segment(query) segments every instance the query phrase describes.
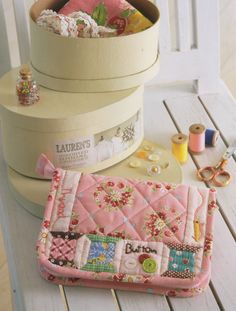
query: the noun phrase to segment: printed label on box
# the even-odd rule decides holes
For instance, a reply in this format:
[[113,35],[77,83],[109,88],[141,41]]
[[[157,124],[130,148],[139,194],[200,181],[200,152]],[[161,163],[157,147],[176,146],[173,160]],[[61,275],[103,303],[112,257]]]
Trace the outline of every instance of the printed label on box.
[[56,164],[60,167],[64,169],[68,169],[70,168],[80,166],[78,167],[83,167],[94,163],[95,145],[94,136],[88,136],[90,137],[85,137],[75,140],[59,142],[55,144],[55,152]]
[[109,159],[116,155],[120,154],[132,146],[135,142],[141,138],[143,130],[141,111],[139,110],[132,118],[117,126],[103,132],[87,137],[81,137],[75,140],[71,140],[56,142],[54,148],[54,164],[64,169],[69,169],[79,167],[86,167]]

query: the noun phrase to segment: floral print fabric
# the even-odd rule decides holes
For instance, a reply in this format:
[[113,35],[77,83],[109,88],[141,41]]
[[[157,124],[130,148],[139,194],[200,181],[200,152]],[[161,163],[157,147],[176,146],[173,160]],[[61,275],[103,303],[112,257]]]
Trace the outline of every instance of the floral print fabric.
[[[72,285],[80,283],[85,285],[88,280],[99,281],[102,287],[106,287],[106,282],[116,282],[111,287],[125,288],[125,285],[116,285],[121,283],[132,282],[134,290],[138,290],[134,284],[143,283],[142,291],[146,291],[145,283],[149,284],[148,288],[155,292],[164,293],[170,295],[190,296],[202,291],[208,284],[210,276],[210,263],[212,248],[212,240],[213,212],[216,207],[214,190],[197,188],[185,185],[173,185],[155,182],[132,180],[116,177],[108,177],[88,174],[80,175],[68,171],[56,170],[53,175],[53,180],[38,245],[39,257],[39,263],[43,270],[42,275],[53,278],[53,274],[64,276],[64,283]],[[71,260],[74,253],[74,258],[70,263],[70,267],[63,261],[63,267],[58,267],[60,256],[60,250],[56,249],[57,254],[55,256],[55,240],[52,244],[51,235],[58,231],[64,232],[63,237],[74,237],[75,241],[64,244],[60,239],[59,244],[65,245],[64,254]],[[199,289],[199,281],[195,291],[188,291],[184,292],[176,290],[176,279],[183,279],[181,283],[183,288],[185,279],[192,279],[191,287],[195,288],[195,276],[203,280]],[[49,260],[50,250],[56,261]],[[52,281],[63,282],[58,276]],[[73,250],[67,250],[69,245],[73,245]]]

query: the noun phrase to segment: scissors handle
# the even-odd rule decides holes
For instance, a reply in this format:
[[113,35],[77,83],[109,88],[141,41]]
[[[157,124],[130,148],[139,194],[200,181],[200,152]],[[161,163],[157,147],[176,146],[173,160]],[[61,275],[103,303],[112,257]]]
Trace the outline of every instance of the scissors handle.
[[230,182],[231,181],[231,177],[230,173],[226,172],[228,171],[221,170],[219,171],[217,171],[214,176],[213,180],[216,186],[221,187],[227,186]]
[[208,166],[198,170],[197,173],[198,178],[202,181],[207,182],[213,181],[216,186],[221,187],[227,186],[230,183],[231,179],[231,174],[224,170],[217,170],[213,167],[212,166]]
[[215,176],[216,172],[215,168],[211,166],[206,166],[208,167],[201,168],[197,170],[197,174],[198,178],[202,181],[207,182],[212,181]]

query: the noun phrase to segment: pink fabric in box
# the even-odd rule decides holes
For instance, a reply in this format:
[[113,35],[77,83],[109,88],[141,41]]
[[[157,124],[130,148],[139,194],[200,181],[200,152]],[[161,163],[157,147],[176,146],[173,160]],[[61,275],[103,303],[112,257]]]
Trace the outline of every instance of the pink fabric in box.
[[49,194],[42,227],[37,246],[40,272],[43,277],[57,284],[76,285],[139,291],[185,297],[193,296],[203,291],[209,283],[211,268],[213,213],[216,207],[215,196],[215,190],[183,185],[174,185],[156,182],[132,180],[118,177],[108,177],[55,169],[44,160],[39,170],[48,176],[53,174],[51,189]]
[[71,0],[66,3],[66,4],[59,12],[59,14],[69,15],[70,14],[77,11],[81,11],[86,12],[90,14],[92,13],[95,7],[101,3],[105,4],[106,7],[108,11],[108,14],[109,18],[119,15],[122,10],[134,8],[126,1],[124,0],[105,0],[101,1],[97,0],[86,0],[88,1],[80,0]]
[[152,26],[152,22],[148,19],[128,2],[125,0],[86,0],[88,1],[80,0],[71,0],[66,3],[64,7],[59,10],[59,14],[69,16],[75,12],[81,11],[86,13],[92,16],[99,25],[103,26],[107,26],[117,30],[117,35],[125,35],[132,34],[137,32],[142,31]]

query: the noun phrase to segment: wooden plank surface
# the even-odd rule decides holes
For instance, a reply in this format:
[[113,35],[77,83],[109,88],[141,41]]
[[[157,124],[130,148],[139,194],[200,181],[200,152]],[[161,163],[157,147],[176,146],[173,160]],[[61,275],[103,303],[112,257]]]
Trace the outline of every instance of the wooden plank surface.
[[[191,98],[187,97],[179,99],[169,100],[167,104],[173,113],[174,117],[178,124],[180,124],[183,132],[188,134],[188,130],[190,125],[194,123],[200,123],[204,124],[206,128],[215,129],[214,124],[208,116],[197,96],[193,95]],[[227,222],[230,226],[232,230],[233,234],[235,234],[236,222],[236,211],[235,206],[236,194],[234,190],[236,187],[236,166],[235,162],[233,158],[231,158],[228,164],[226,169],[232,174],[233,179],[228,187],[222,187],[217,189],[217,198],[221,208],[222,214],[225,218]],[[212,148],[207,148],[206,151],[199,155],[195,155],[194,158],[201,168],[202,167],[211,165],[215,165],[219,162],[227,147],[221,137],[219,139],[216,147]],[[236,118],[236,109],[227,110],[226,106],[221,112],[221,116],[224,116],[224,113],[229,111],[229,115],[232,119]],[[230,123],[227,116],[222,118],[226,124]],[[232,143],[232,137],[229,136],[229,139]],[[227,141],[227,132],[225,138]],[[183,114],[183,111],[188,112]]]
[[0,301],[0,311],[5,311],[5,310],[9,311],[12,310],[11,296],[10,285],[9,277],[7,260],[5,256],[4,249],[4,244],[3,242],[1,228],[0,229],[0,292],[1,296]]
[[114,298],[113,298],[111,290],[107,289],[96,289],[92,288],[74,287],[76,288],[69,287],[65,287],[65,291],[68,304],[69,308],[70,311],[75,311],[79,310],[92,311],[94,310],[99,311],[104,311],[104,306],[106,310],[117,311],[119,310],[116,305]]
[[148,311],[157,310],[168,311],[170,310],[170,306],[169,306],[165,297],[143,293],[132,293],[121,291],[117,291],[120,305],[122,311]]
[[10,274],[13,274],[13,284],[17,301],[17,311],[30,310],[36,310],[38,309],[47,311],[50,310],[64,310],[63,302],[60,294],[59,287],[51,284],[41,279],[38,273],[37,268],[35,245],[40,227],[41,221],[27,212],[15,202],[10,193],[8,188],[7,181],[5,164],[2,157],[2,151],[0,157],[0,191],[2,202],[0,205],[1,225],[3,225],[4,237],[6,240],[6,245],[8,257]]
[[[219,304],[224,306],[225,310],[236,310],[236,301],[235,297],[236,287],[235,277],[236,273],[236,263],[235,241],[229,229],[220,212],[217,212],[215,216],[215,222],[214,247],[212,265],[212,283],[216,293]],[[189,97],[172,99],[167,101],[167,105],[177,124],[182,132],[188,133],[188,129],[190,125],[196,122],[205,124],[206,126],[211,125],[211,121],[202,106],[201,102],[195,96]],[[225,149],[225,144],[220,140],[216,148],[208,148],[203,154],[192,157],[200,167],[214,163],[216,159],[217,162]],[[235,198],[235,185],[233,181],[228,187],[222,188],[217,188],[218,193],[217,196],[222,212],[226,214],[229,208],[228,203]],[[234,174],[236,170],[236,165],[232,158],[227,168]],[[227,112],[226,110],[224,116]]]

